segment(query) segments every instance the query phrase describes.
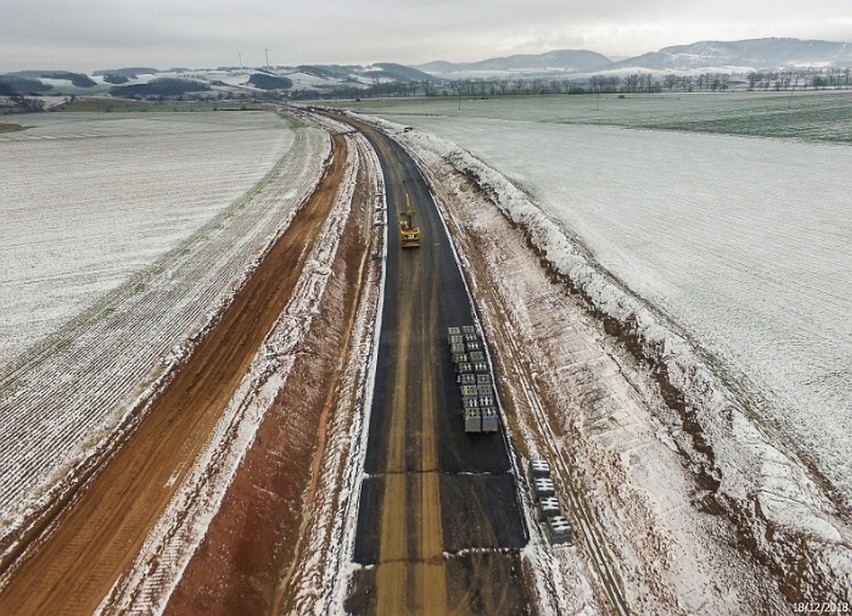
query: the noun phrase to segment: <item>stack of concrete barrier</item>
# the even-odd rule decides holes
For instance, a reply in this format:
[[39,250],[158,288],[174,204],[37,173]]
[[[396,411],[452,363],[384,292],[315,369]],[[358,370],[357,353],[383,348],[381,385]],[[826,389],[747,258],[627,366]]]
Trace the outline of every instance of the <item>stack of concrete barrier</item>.
[[471,433],[480,432],[497,432],[499,427],[497,398],[487,358],[484,341],[473,325],[448,327],[448,338],[450,349],[462,395],[462,412],[465,432]]
[[573,530],[569,521],[562,514],[558,499],[555,493],[555,487],[552,480],[549,464],[543,460],[531,460],[529,464],[529,478],[538,513],[538,521],[543,524],[545,533],[552,544],[572,543],[573,538]]

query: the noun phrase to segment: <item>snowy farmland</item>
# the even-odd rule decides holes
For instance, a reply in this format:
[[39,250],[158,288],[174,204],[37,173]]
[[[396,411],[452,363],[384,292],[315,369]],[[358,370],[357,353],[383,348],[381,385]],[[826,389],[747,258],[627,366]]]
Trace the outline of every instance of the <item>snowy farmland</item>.
[[[767,430],[774,431],[782,447],[795,450],[838,489],[846,506],[852,506],[852,463],[847,454],[852,435],[852,326],[847,316],[852,308],[852,218],[848,199],[852,191],[852,147],[828,143],[847,133],[852,119],[852,95],[795,96],[650,97],[638,100],[590,97],[412,102],[365,106],[364,111],[424,130],[460,145],[505,175],[534,198],[548,215],[591,251],[597,263],[650,306],[667,325],[691,341],[705,361]],[[786,119],[785,140],[673,131],[673,127],[698,129],[701,115],[734,133],[745,133],[751,103],[772,127],[774,119]],[[630,126],[668,130],[629,130]]]
[[4,224],[2,231],[2,341],[10,337],[0,372],[0,555],[14,548],[15,534],[46,504],[73,484],[143,414],[131,412],[146,401],[209,325],[318,181],[331,147],[326,131],[292,125],[272,113],[220,113],[162,115],[60,115],[23,118],[35,128],[4,136],[0,142]]
[[0,135],[0,194],[2,267],[0,293],[0,369],[68,318],[91,305],[95,299],[126,281],[130,275],[152,264],[156,258],[178,244],[262,178],[293,143],[294,133],[272,114],[248,113],[244,114],[181,114],[140,116],[77,114],[26,116],[19,120],[28,130]]

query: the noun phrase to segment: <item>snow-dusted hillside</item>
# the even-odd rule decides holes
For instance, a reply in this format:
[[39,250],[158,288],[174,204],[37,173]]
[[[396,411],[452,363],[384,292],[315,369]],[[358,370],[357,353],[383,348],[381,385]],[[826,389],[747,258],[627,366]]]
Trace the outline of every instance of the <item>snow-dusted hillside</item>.
[[0,86],[6,86],[21,94],[39,93],[48,97],[71,96],[96,96],[108,94],[120,97],[177,97],[182,95],[202,99],[241,98],[272,92],[280,94],[285,92],[292,96],[309,92],[321,96],[344,90],[349,93],[387,84],[404,85],[411,82],[432,81],[433,77],[416,69],[393,63],[385,62],[366,66],[354,65],[315,65],[252,67],[222,67],[214,69],[197,69],[179,68],[164,70],[149,68],[133,68],[95,71],[94,75],[74,74],[63,71],[22,71],[0,75]]
[[567,76],[576,77],[597,74],[623,74],[632,72],[681,73],[721,72],[746,74],[752,71],[773,70],[792,67],[805,68],[847,68],[852,66],[852,44],[817,40],[803,40],[792,38],[763,38],[735,41],[703,41],[670,47],[617,61],[613,61],[598,53],[586,50],[563,50],[534,55],[525,54],[486,59],[477,62],[457,63],[436,61],[418,65],[420,69],[439,77],[448,79],[491,78],[558,78]]
[[734,68],[741,72],[753,70],[774,70],[784,67],[849,67],[852,62],[852,45],[818,40],[803,40],[792,38],[763,38],[735,41],[703,41],[690,44],[667,47],[660,50],[616,63],[617,67],[641,67],[647,70],[706,70],[710,67]]

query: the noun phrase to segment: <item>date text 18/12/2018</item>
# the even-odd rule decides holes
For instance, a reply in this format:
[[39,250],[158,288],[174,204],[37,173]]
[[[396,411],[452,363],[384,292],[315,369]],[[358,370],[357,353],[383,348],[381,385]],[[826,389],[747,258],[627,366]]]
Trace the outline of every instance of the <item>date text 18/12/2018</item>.
[[848,602],[824,601],[826,602],[798,602],[793,605],[793,612],[801,614],[848,614],[852,611]]

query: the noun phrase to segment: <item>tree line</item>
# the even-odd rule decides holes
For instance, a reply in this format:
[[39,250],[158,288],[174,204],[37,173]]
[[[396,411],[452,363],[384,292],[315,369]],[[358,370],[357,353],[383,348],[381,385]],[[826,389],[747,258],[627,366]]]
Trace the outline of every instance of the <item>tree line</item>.
[[778,91],[803,88],[824,89],[830,88],[839,89],[849,88],[850,68],[840,69],[836,68],[818,69],[790,69],[778,71],[758,71],[749,73],[747,77],[748,90],[774,90]]
[[778,71],[757,71],[746,74],[711,72],[688,75],[669,73],[663,75],[640,72],[623,75],[596,75],[580,78],[521,78],[469,79],[439,82],[425,81],[378,83],[366,89],[352,86],[337,86],[320,91],[312,90],[293,92],[291,96],[301,98],[328,96],[343,98],[368,97],[456,96],[473,97],[488,97],[514,95],[566,94],[625,94],[675,92],[723,92],[735,88],[750,90],[783,90],[849,88],[850,69],[787,69]]

